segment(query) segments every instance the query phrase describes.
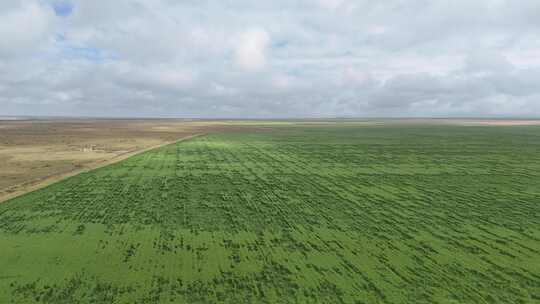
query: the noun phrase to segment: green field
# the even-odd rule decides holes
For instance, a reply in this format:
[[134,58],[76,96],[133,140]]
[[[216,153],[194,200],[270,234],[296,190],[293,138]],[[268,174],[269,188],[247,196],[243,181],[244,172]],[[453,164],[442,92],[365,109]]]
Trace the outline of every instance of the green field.
[[135,156],[119,163],[76,176],[0,205],[0,303],[540,303],[540,127],[474,127],[431,125],[361,125],[332,123],[321,125],[277,125],[258,128],[243,126],[234,132],[209,134]]

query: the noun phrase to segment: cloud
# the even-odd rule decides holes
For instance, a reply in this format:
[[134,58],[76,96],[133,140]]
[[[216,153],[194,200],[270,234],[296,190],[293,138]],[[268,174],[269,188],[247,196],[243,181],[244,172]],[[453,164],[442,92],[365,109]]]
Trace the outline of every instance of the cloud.
[[3,114],[24,115],[169,116],[204,117],[397,116],[540,116],[540,8],[537,0],[509,1],[408,1],[393,0],[380,2],[343,0],[249,2],[237,0],[222,2],[196,1],[15,0],[0,2],[0,106]]
[[241,68],[248,71],[257,71],[263,69],[267,63],[267,49],[270,42],[270,38],[267,32],[262,29],[251,29],[242,33],[239,38],[235,50],[235,63]]
[[11,56],[27,54],[34,52],[45,42],[52,36],[52,28],[54,25],[54,12],[47,6],[43,5],[38,2],[32,0],[21,2],[15,1],[13,4],[6,7],[0,7],[0,21],[2,25],[0,27],[0,54],[4,56]]
[[327,9],[334,10],[338,8],[339,6],[343,4],[344,0],[319,0],[320,5],[325,8]]
[[506,73],[511,72],[514,68],[508,59],[502,54],[494,52],[486,51],[485,50],[481,52],[473,52],[469,54],[465,62],[467,70],[473,73],[494,73],[492,72]]

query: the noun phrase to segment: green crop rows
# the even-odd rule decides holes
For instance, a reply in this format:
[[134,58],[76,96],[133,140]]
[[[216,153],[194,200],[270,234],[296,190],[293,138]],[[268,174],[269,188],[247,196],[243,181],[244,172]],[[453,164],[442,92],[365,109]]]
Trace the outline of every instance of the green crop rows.
[[207,135],[138,155],[122,162],[74,177],[0,205],[0,303],[540,303],[540,127],[356,126],[337,123],[325,126],[276,126],[272,129]]

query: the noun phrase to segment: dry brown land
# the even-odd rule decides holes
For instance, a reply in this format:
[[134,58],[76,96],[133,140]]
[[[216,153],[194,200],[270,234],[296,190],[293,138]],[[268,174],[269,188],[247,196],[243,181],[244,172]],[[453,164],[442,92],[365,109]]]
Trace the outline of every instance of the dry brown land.
[[0,121],[0,202],[86,170],[95,168],[118,161],[151,148],[174,142],[180,139],[206,132],[219,127],[218,123],[174,120],[27,120],[25,121]]
[[421,124],[432,125],[434,124],[468,126],[519,126],[540,125],[540,119],[486,119],[478,118],[480,119],[470,118],[395,118],[393,119],[376,119],[363,121],[366,124],[402,124],[417,125]]
[[479,125],[483,125],[502,126],[509,126],[530,125],[540,125],[540,120],[478,120],[474,121],[470,121],[469,123]]
[[448,119],[433,119],[429,120],[441,123],[458,125],[471,126],[519,126],[536,125],[540,125],[540,119],[457,119],[452,118]]

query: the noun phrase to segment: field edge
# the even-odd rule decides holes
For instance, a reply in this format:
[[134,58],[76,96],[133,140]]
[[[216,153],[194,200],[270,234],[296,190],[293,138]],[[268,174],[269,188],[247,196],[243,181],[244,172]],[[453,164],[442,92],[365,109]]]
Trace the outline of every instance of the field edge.
[[[29,185],[23,189],[6,194],[0,196],[0,204],[4,204],[12,200],[41,189],[45,188],[56,183],[77,175],[88,172],[110,165],[120,162],[129,158],[149,151],[192,139],[198,137],[206,135],[206,133],[198,133],[180,138],[176,140],[138,150],[122,153],[110,159],[63,173],[50,175],[40,179],[26,182]],[[21,186],[20,183],[17,187]]]

